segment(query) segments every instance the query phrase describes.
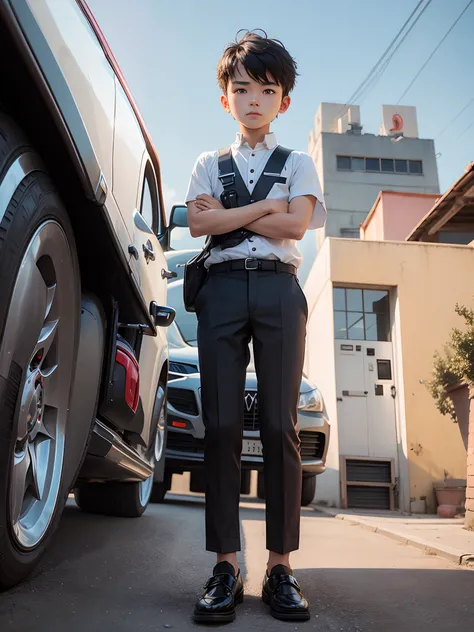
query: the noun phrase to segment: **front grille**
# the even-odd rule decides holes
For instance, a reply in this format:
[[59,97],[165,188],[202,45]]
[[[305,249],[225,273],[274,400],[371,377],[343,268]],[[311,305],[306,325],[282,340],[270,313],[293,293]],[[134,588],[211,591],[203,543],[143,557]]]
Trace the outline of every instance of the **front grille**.
[[322,459],[324,452],[326,438],[324,433],[301,430],[299,434],[301,443],[300,446],[300,452],[302,460],[309,460]]
[[258,399],[256,391],[250,391],[246,390],[244,397],[244,431],[259,431],[259,418]]
[[168,402],[178,411],[191,415],[198,416],[198,409],[196,399],[193,391],[186,389],[173,388],[169,387],[168,390]]
[[204,452],[204,439],[197,439],[192,435],[188,433],[181,433],[168,431],[167,444],[167,449],[183,452],[198,454]]

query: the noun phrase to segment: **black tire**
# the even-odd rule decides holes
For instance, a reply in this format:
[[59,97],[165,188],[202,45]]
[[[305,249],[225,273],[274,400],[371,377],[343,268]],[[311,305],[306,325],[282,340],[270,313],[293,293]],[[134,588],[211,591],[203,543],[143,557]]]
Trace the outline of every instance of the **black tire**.
[[250,494],[251,482],[251,470],[242,470],[241,473],[241,483],[240,494],[242,495],[246,495]]
[[[301,506],[306,506],[310,504],[313,500],[315,495],[316,489],[316,475],[307,475],[303,474],[302,483]],[[264,476],[263,472],[258,472],[257,489],[257,498],[264,500],[265,498],[265,491]]]
[[316,475],[303,475],[302,484],[301,506],[306,506],[310,504],[313,500],[315,495],[316,489]]
[[[34,441],[29,416],[21,418],[21,427],[26,429],[23,443],[18,442],[20,408],[17,404],[19,398],[31,394],[32,373],[42,376],[45,366],[33,368],[33,358],[29,353],[35,354],[41,339],[28,351],[39,321],[32,316],[24,330],[28,338],[21,341],[12,333],[17,313],[23,314],[21,301],[13,297],[19,297],[17,282],[26,266],[20,267],[25,258],[31,256],[28,266],[35,272],[31,285],[45,299],[44,289],[52,287],[54,306],[60,316],[57,332],[50,338],[55,340],[36,356],[42,364],[50,352],[56,355],[58,347],[64,360],[57,365],[63,371],[56,386],[51,386],[59,403],[53,418],[63,437],[66,431],[70,397],[77,352],[80,317],[80,278],[74,237],[67,213],[51,180],[22,132],[11,118],[0,111],[0,187],[5,186],[3,193],[7,192],[8,180],[4,176],[19,157],[28,152],[37,169],[27,174],[18,184],[6,208],[0,208],[0,524],[0,590],[7,589],[22,581],[33,571],[47,547],[56,529],[66,501],[71,481],[65,479],[64,468],[59,471],[59,464],[67,461],[67,454],[57,435],[48,445],[47,468],[54,467],[54,483],[48,481],[47,496],[37,499],[39,510],[47,519],[42,527],[38,522],[29,539],[27,522],[23,522],[28,486],[22,491],[22,483],[13,464],[19,453],[27,455]],[[60,235],[62,252],[68,252],[63,268],[47,255],[36,260],[32,254],[33,244],[49,229]],[[45,387],[38,376],[35,414],[46,425],[44,402]],[[29,459],[24,456],[24,470],[29,477],[32,471]],[[16,520],[12,506],[15,502],[20,509]],[[67,293],[59,286],[65,287],[65,278],[70,286]],[[29,287],[24,287],[24,294],[32,294]],[[42,327],[48,320],[46,310]],[[1,355],[8,347],[10,351]]]
[[194,493],[205,493],[206,486],[205,475],[204,467],[192,470],[190,476],[190,491]]
[[74,489],[74,495],[76,503],[80,509],[88,513],[109,515],[111,516],[137,518],[141,516],[145,511],[149,501],[143,504],[140,497],[140,483],[134,482],[110,482],[108,483],[84,483]]
[[[144,513],[152,497],[156,483],[153,483],[154,472],[152,473],[148,492],[143,496],[143,483],[137,482],[115,482],[93,483],[82,483],[74,489],[75,501],[79,508],[88,513],[108,515],[112,516],[138,518]],[[155,443],[159,423],[164,423],[164,430],[165,436],[160,463],[165,459],[166,423],[166,417],[161,416],[162,412],[166,414],[166,394],[159,400],[155,399],[155,402],[160,401],[160,406],[155,405],[152,422],[155,426],[155,430],[152,436],[152,440],[147,452],[147,460],[152,461],[155,468]],[[166,386],[159,382],[157,396],[159,392],[166,392]]]
[[265,500],[265,492],[264,473],[262,472],[258,472],[257,483],[257,497],[262,500]]
[[165,499],[166,493],[171,489],[172,477],[172,472],[166,469],[165,468],[164,480],[160,482],[156,482],[153,484],[153,488],[150,499],[150,503],[163,503]]

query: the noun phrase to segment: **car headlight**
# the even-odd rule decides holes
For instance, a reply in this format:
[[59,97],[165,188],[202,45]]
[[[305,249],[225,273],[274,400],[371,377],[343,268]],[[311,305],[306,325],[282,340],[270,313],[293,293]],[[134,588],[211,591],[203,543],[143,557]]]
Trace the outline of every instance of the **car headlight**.
[[309,412],[323,412],[323,400],[321,394],[317,388],[312,390],[305,393],[301,393],[299,400],[298,409]]

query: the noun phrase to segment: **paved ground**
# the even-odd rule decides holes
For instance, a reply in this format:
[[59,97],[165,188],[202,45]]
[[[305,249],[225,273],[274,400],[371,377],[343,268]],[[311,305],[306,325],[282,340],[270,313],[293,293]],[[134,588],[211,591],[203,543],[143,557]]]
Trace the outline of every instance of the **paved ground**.
[[[180,632],[198,628],[190,619],[193,605],[213,561],[212,556],[201,550],[203,531],[203,501],[200,497],[175,494],[165,505],[151,506],[142,519],[134,520],[89,516],[79,511],[72,501],[68,504],[57,536],[40,569],[30,581],[0,597],[0,630],[24,632],[119,632],[173,629]],[[263,505],[256,502],[244,502],[241,513],[245,553],[241,555],[241,564],[247,579],[245,601],[239,608],[237,621],[227,626],[228,630],[258,630],[262,632],[285,630],[416,632],[427,630],[438,632],[471,628],[474,617],[474,572],[345,522],[305,508],[302,520],[302,549],[293,557],[293,566],[312,604],[313,619],[306,624],[284,623],[272,620],[258,597],[260,582],[265,564]]]
[[474,561],[474,531],[469,531],[464,528],[464,518],[446,519],[439,518],[435,515],[405,515],[401,513],[387,511],[353,510],[344,510],[318,506],[318,511],[361,526],[368,529],[421,549],[429,553],[438,555],[454,563],[472,565]]

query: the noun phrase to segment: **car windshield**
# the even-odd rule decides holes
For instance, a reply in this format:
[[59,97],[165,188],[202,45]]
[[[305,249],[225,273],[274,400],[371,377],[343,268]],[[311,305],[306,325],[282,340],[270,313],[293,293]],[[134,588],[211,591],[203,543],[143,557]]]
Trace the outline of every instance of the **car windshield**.
[[176,310],[175,322],[185,342],[190,345],[195,346],[197,345],[197,319],[196,314],[185,311],[183,300],[183,280],[173,282],[168,284],[167,304]]

